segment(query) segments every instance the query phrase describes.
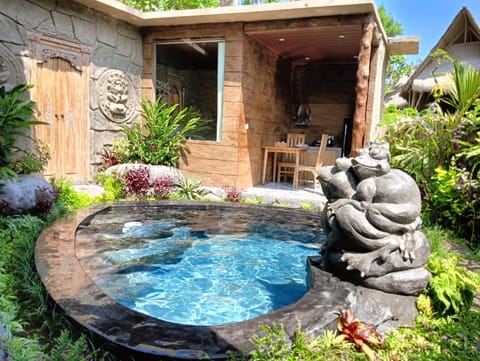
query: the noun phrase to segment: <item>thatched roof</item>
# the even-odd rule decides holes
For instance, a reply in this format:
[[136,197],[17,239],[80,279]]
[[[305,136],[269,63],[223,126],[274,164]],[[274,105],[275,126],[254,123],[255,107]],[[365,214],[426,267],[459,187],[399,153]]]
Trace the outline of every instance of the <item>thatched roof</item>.
[[[476,42],[480,41],[480,27],[471,13],[466,7],[463,7],[455,17],[450,25],[438,42],[432,49],[429,54],[430,55],[438,49],[446,50],[447,49],[454,44]],[[401,96],[407,98],[410,91],[419,92],[430,92],[436,83],[442,85],[448,82],[444,75],[420,79],[420,75],[430,66],[431,66],[434,60],[429,55],[417,68],[409,78],[401,92]]]
[[443,76],[432,77],[424,79],[414,79],[411,87],[413,91],[418,92],[431,92],[435,86],[440,86],[446,90],[450,89],[453,85],[451,76],[447,75],[441,75]]

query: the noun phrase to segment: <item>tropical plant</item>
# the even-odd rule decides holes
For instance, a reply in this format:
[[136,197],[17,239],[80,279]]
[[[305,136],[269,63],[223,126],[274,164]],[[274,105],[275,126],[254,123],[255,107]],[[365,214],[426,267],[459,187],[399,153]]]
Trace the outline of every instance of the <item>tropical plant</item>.
[[472,178],[467,170],[457,168],[453,163],[448,170],[438,166],[428,185],[429,198],[426,204],[426,209],[430,217],[439,223],[457,230],[459,235],[471,241],[475,239],[479,231],[480,223],[478,212],[480,209],[480,191],[478,179]]
[[43,169],[44,163],[49,158],[45,148],[41,148],[40,154],[38,155],[19,146],[17,143],[21,137],[36,143],[27,132],[32,126],[46,123],[33,120],[35,102],[28,100],[24,100],[25,95],[32,86],[24,84],[19,84],[10,90],[6,90],[5,86],[0,86],[0,179],[5,179],[9,177],[16,176],[16,171],[22,171],[30,173],[39,171]]
[[454,140],[460,126],[458,118],[449,113],[445,113],[438,107],[434,107],[414,116],[403,116],[404,112],[402,112],[398,120],[392,125],[388,126],[385,138],[390,144],[390,148],[392,156],[391,162],[393,167],[400,168],[413,176],[425,195],[427,190],[427,186],[431,178],[435,173],[435,169],[440,166],[448,167],[452,158],[456,152]]
[[452,81],[447,87],[436,87],[433,92],[436,102],[428,109],[417,115],[407,115],[403,112],[398,111],[398,120],[389,126],[386,138],[391,143],[392,159],[392,166],[401,168],[414,177],[422,191],[425,201],[425,207],[432,218],[446,226],[453,226],[458,229],[458,233],[470,240],[474,247],[478,247],[480,231],[479,171],[480,140],[474,137],[480,130],[480,72],[467,64],[458,62],[443,51],[439,51],[433,55],[437,61],[450,61],[453,65],[453,72],[448,74]]
[[143,124],[135,123],[131,129],[127,125],[122,126],[122,131],[126,135],[128,142],[128,150],[130,161],[139,162],[157,165],[163,165],[176,166],[182,150],[186,148],[187,135],[195,130],[199,125],[200,118],[196,117],[190,117],[188,107],[178,111],[178,104],[168,106],[159,99],[154,102],[147,100],[142,100],[141,105],[143,110],[142,115],[144,120]]
[[337,324],[337,329],[341,334],[339,337],[340,340],[348,342],[353,342],[359,350],[362,350],[370,361],[376,360],[377,356],[375,352],[371,347],[380,348],[384,346],[380,336],[373,325],[354,319],[351,308],[343,312],[340,309]]
[[178,181],[174,184],[175,188],[175,193],[171,196],[177,199],[186,200],[194,200],[201,199],[204,194],[204,192],[200,181],[192,177],[186,177],[188,178],[183,178]]
[[108,148],[104,148],[100,154],[100,156],[102,160],[102,169],[104,170],[115,165],[119,164],[119,160],[117,154],[110,149]]
[[68,325],[63,315],[52,309],[45,290],[35,269],[34,254],[36,240],[39,234],[48,222],[35,216],[27,215],[19,217],[0,217],[0,248],[2,252],[0,259],[0,325],[2,326],[0,336],[0,359],[5,360],[29,361],[34,360],[100,360],[99,353],[90,350],[90,344],[87,344],[85,336],[80,336],[79,340],[74,340],[73,336],[66,331]]
[[442,97],[441,101],[449,105],[455,109],[455,113],[460,117],[464,117],[467,112],[473,107],[475,103],[480,97],[480,69],[476,69],[468,63],[458,61],[450,56],[443,50],[438,50],[433,56],[453,63],[454,71],[448,74],[452,80],[454,85],[445,90],[446,96]]

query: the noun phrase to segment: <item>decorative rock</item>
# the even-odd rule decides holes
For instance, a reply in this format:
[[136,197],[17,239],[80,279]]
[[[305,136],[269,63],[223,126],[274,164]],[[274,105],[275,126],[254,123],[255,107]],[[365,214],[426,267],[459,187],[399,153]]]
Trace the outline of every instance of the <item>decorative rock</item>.
[[92,197],[100,196],[104,196],[105,190],[102,186],[94,184],[82,184],[80,185],[73,185],[73,189],[77,192],[80,193],[87,194]]
[[392,293],[398,293],[408,295],[419,295],[428,285],[429,280],[431,276],[430,272],[423,268],[416,268],[408,270],[396,272],[392,272],[380,277],[368,277],[363,280],[363,284],[368,287],[369,287]]
[[430,254],[430,246],[427,239],[419,229],[422,222],[420,217],[421,205],[420,192],[414,180],[408,175],[400,170],[390,168],[390,155],[388,142],[377,143],[373,142],[359,152],[356,158],[339,158],[334,166],[324,167],[318,170],[320,182],[329,202],[324,212],[325,228],[328,235],[328,243],[323,252],[325,267],[333,270],[346,279],[370,287],[384,291],[411,295],[420,293],[428,284],[430,273],[423,268]]
[[35,211],[40,204],[38,203],[53,203],[55,197],[55,193],[52,185],[43,179],[36,176],[28,175],[20,175],[18,179],[13,178],[6,181],[0,180],[0,214],[5,215],[14,215],[27,213]]
[[152,183],[159,178],[166,176],[170,176],[173,178],[174,182],[178,182],[184,178],[183,173],[177,168],[169,166],[157,165],[153,165],[137,163],[125,163],[112,166],[105,170],[105,175],[111,175],[116,174],[123,175],[131,169],[137,169],[141,167],[148,167],[150,172],[150,177]]

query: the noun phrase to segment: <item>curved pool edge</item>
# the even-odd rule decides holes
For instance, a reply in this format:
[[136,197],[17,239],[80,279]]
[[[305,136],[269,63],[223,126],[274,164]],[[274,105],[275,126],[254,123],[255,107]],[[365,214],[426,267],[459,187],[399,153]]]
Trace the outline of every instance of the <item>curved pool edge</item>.
[[143,360],[187,359],[191,360],[204,359],[226,359],[229,352],[249,352],[253,347],[249,340],[253,335],[261,333],[260,325],[282,324],[287,335],[293,335],[299,325],[309,336],[319,336],[323,330],[335,328],[338,310],[356,307],[358,289],[348,282],[344,282],[317,267],[310,260],[308,264],[311,280],[311,287],[303,297],[294,303],[270,313],[251,320],[219,326],[192,326],[176,324],[160,320],[132,310],[117,303],[103,292],[90,278],[81,265],[75,254],[75,236],[78,226],[85,220],[108,207],[140,205],[155,205],[184,206],[191,203],[197,206],[214,207],[220,205],[224,207],[259,207],[273,211],[287,212],[292,211],[269,206],[257,206],[228,203],[179,202],[164,201],[160,202],[123,202],[117,205],[99,205],[80,210],[56,221],[42,232],[37,241],[35,252],[35,261],[39,275],[52,299],[78,324],[117,349],[122,349],[121,354],[139,356]]

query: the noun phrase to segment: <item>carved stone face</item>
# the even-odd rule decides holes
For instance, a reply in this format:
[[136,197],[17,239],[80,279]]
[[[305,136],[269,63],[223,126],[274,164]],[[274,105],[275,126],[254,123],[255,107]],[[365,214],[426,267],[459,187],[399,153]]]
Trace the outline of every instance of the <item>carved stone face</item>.
[[390,172],[391,169],[389,164],[390,158],[389,145],[385,142],[373,142],[360,151],[358,156],[352,159],[352,166],[355,173],[360,180],[372,177],[380,176]]

